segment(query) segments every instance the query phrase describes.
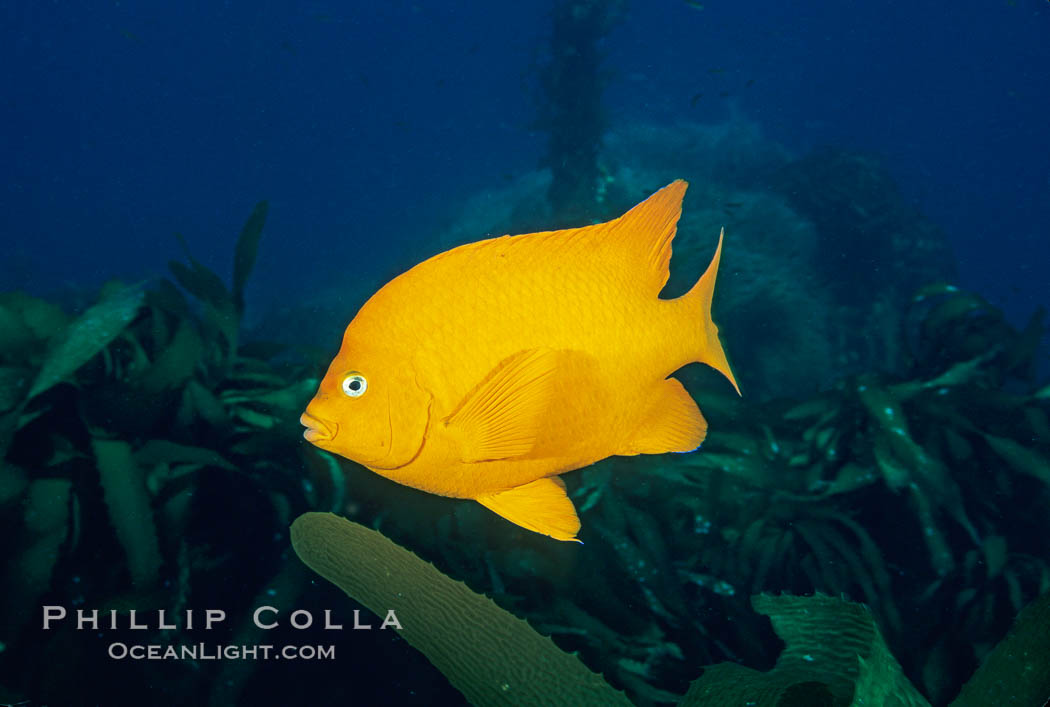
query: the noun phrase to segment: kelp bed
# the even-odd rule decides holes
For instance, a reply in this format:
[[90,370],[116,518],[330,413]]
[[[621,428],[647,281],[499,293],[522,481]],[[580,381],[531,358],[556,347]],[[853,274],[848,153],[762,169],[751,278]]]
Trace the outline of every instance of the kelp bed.
[[[240,325],[245,289],[267,214],[264,202],[253,211],[238,240],[231,287],[193,258],[171,265],[171,278],[132,286],[111,282],[78,317],[20,292],[0,295],[0,525],[5,538],[4,599],[0,620],[0,700],[31,699],[50,704],[232,704],[356,702],[515,704],[540,698],[522,688],[550,679],[566,696],[549,704],[665,703],[704,704],[914,704],[947,704],[1000,640],[1022,608],[1041,596],[1014,629],[1025,650],[997,650],[957,704],[1040,695],[1050,661],[1047,595],[1050,590],[1050,386],[1039,388],[1034,376],[1041,317],[1019,332],[981,297],[944,285],[927,286],[901,315],[902,370],[855,375],[808,399],[762,403],[730,397],[698,367],[682,374],[712,425],[702,451],[694,454],[614,459],[565,477],[582,516],[584,545],[558,543],[521,530],[470,503],[436,498],[391,483],[303,443],[297,421],[328,355],[244,338]],[[297,516],[293,540],[304,561],[369,607],[403,606],[404,637],[445,674],[459,692],[392,632],[260,631],[249,620],[255,606],[352,610],[333,587],[312,577],[292,552],[288,529]],[[192,643],[321,643],[337,645],[337,662],[281,664],[252,661],[115,661],[105,655],[109,642]],[[179,614],[189,608],[225,608],[230,619],[208,635],[183,629],[76,631],[69,621],[46,632],[39,629],[41,604]],[[355,523],[306,512],[320,509],[356,519]],[[434,562],[437,571],[387,538]]]

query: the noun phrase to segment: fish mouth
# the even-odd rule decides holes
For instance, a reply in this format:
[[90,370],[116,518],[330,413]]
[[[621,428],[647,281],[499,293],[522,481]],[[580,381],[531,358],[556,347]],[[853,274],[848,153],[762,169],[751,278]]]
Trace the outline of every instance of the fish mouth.
[[304,412],[300,418],[300,423],[307,428],[304,432],[303,435],[306,440],[312,443],[322,442],[332,440],[336,435],[338,431],[338,424],[326,421]]

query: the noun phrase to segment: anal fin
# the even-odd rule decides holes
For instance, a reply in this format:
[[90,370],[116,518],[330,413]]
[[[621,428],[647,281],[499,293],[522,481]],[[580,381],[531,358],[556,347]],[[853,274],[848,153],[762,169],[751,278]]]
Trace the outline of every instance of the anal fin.
[[647,416],[619,455],[652,454],[671,452],[688,452],[696,450],[706,437],[707,424],[696,403],[678,380],[674,378],[668,378],[659,384]]
[[539,479],[525,485],[494,494],[480,496],[475,499],[485,507],[513,523],[532,531],[563,541],[578,541],[575,536],[581,525],[574,506],[566,493],[564,482],[556,476]]

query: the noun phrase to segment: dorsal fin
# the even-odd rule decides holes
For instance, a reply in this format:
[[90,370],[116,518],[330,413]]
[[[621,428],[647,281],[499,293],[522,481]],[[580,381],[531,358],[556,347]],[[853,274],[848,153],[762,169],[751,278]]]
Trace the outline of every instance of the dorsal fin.
[[619,218],[609,224],[608,232],[602,234],[605,243],[614,248],[621,248],[632,261],[631,265],[637,269],[643,288],[657,296],[668,280],[673,240],[682,210],[682,201],[688,185],[686,181],[679,179],[658,191]]
[[541,242],[545,257],[556,258],[560,253],[572,250],[586,253],[590,256],[599,253],[614,260],[617,268],[630,274],[630,281],[635,284],[647,295],[658,296],[668,279],[673,240],[682,210],[682,201],[688,185],[687,181],[679,179],[662,188],[618,218],[605,222],[582,227],[530,233],[489,239],[461,246],[437,255],[425,262],[430,263],[465,254],[474,257],[484,257],[491,253],[490,249],[498,249],[506,254],[522,247],[532,252]]

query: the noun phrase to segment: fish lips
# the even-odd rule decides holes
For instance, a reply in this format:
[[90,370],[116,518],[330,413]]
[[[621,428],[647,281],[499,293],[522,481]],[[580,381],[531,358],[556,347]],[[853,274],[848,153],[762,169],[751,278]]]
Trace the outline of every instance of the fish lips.
[[304,412],[300,418],[300,422],[306,429],[303,434],[304,438],[311,443],[317,443],[333,440],[338,431],[338,424],[326,421]]

